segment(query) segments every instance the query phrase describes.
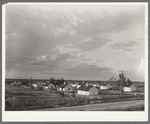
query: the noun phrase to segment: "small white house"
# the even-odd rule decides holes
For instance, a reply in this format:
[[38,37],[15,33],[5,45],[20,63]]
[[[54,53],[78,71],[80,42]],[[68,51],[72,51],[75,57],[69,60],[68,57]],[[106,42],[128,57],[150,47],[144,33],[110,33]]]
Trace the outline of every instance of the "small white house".
[[82,82],[78,82],[77,85],[77,89],[78,89],[84,84]]
[[66,92],[72,92],[73,91],[72,84],[73,83],[64,83],[66,84],[61,84],[57,87],[57,91],[60,91],[63,92],[61,91]]
[[72,87],[77,87],[78,83],[79,82],[74,82],[76,83],[72,83]]
[[102,83],[99,85],[100,89],[108,89],[106,82]]
[[114,87],[112,85],[108,84],[107,85],[107,89],[112,89]]
[[128,92],[136,91],[136,88],[133,84],[129,86],[124,86],[123,89],[123,91]]
[[32,84],[33,87],[37,87],[37,84]]
[[96,87],[90,86],[85,86],[81,87],[77,90],[77,94],[80,95],[85,95],[87,96],[92,95],[98,95],[98,89]]

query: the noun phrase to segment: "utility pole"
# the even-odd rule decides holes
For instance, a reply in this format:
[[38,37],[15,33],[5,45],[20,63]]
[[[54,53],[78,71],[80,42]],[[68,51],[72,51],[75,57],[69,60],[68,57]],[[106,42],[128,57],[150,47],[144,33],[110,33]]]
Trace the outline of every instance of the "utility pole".
[[122,94],[122,77],[123,71],[121,71],[121,90],[120,94]]
[[121,84],[120,93],[121,96],[122,92],[122,83],[123,81],[122,80],[123,76],[122,78],[123,74],[123,71],[121,71]]

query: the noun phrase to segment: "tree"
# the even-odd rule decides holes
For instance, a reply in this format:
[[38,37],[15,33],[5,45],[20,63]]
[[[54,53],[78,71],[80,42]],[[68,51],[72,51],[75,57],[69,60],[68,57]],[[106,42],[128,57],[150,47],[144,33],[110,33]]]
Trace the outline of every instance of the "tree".
[[61,84],[61,80],[59,79],[57,80],[55,85],[60,85]]
[[50,78],[50,83],[54,84],[54,78],[52,78],[54,77]]
[[132,84],[131,80],[127,79],[127,85],[130,85],[128,86],[132,85]]
[[66,81],[62,78],[61,77],[60,84],[64,84],[64,81]]

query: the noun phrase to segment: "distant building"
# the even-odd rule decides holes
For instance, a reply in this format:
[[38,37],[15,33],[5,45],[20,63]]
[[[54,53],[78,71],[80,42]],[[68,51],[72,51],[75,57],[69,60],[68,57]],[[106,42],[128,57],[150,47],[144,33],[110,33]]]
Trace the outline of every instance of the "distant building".
[[83,84],[83,82],[78,82],[77,85],[77,89],[81,87]]
[[77,90],[77,94],[80,95],[87,95],[85,96],[94,95],[98,95],[98,89],[96,87],[92,86],[83,86],[78,89]]
[[128,92],[136,91],[136,86],[132,84],[133,85],[127,85],[123,87],[123,91]]
[[48,89],[56,89],[55,85],[51,83],[49,84],[48,85]]
[[44,85],[43,88],[44,89],[42,90],[49,91],[49,89],[47,85]]
[[100,83],[99,87],[100,85],[100,89],[109,89],[107,87],[107,83],[105,82],[101,83]]
[[16,85],[21,85],[23,84],[19,81],[15,81],[10,84],[15,86]]
[[36,84],[37,88],[42,88],[43,87],[43,83],[38,81]]
[[66,84],[61,84],[57,87],[57,91],[64,92],[72,92],[73,91],[72,84],[73,83],[64,83]]
[[32,85],[33,87],[37,87],[37,86],[34,82]]
[[100,87],[100,84],[96,82],[89,84],[91,85],[98,88]]
[[72,85],[72,87],[77,87],[78,83],[79,82],[73,82]]
[[105,85],[107,86],[107,89],[112,89],[113,87],[113,86],[109,84]]
[[36,89],[41,89],[39,90],[43,89],[43,84],[41,82],[37,81],[37,82],[32,84],[33,88]]

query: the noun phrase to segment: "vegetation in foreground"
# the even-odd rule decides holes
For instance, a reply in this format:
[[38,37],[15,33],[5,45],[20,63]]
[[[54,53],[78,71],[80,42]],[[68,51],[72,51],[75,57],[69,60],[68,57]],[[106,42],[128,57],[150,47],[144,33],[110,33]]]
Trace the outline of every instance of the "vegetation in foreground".
[[137,104],[139,105],[135,105],[124,107],[117,107],[103,110],[106,111],[144,111],[144,104]]
[[134,105],[122,106],[114,107],[106,109],[100,109],[102,108],[98,109],[100,108],[95,109],[91,110],[93,109],[82,108],[84,109],[79,109],[79,111],[144,111],[144,107],[145,108],[143,103],[141,103]]

